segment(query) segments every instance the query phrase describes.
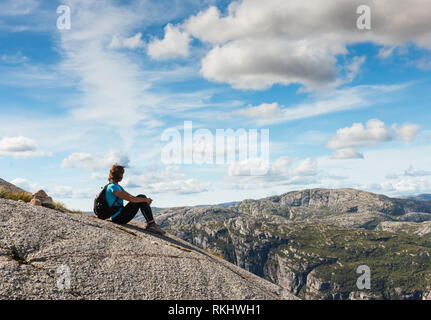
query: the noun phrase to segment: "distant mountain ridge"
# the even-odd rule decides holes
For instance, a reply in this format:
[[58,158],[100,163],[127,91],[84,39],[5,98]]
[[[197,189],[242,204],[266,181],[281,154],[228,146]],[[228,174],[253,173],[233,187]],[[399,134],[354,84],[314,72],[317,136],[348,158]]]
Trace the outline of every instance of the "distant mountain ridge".
[[404,196],[398,198],[405,199],[417,200],[426,201],[431,201],[431,194],[421,194],[417,195],[409,196]]

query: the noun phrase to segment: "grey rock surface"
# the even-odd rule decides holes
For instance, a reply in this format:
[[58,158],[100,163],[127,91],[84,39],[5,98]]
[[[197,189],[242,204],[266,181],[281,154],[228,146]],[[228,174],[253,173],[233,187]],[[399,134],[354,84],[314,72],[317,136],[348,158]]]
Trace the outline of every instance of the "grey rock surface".
[[244,270],[199,248],[173,236],[159,236],[147,233],[142,223],[134,222],[130,225],[122,226],[116,225],[111,222],[98,220],[94,216],[65,213],[42,207],[35,207],[24,203],[0,199],[0,299],[241,299],[297,299],[290,293],[281,287]]
[[20,188],[15,185],[8,182],[0,178],[0,188],[3,188],[9,191],[9,192],[18,193],[25,193],[30,194],[30,193]]
[[406,234],[410,234],[431,238],[431,221],[419,222],[396,222],[384,221],[377,226],[376,230],[386,231],[391,232],[397,233],[401,232]]

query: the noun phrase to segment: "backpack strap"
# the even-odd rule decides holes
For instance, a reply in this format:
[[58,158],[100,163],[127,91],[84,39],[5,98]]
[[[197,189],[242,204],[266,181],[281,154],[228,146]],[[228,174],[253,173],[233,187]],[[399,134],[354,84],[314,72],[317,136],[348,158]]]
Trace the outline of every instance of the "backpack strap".
[[[119,197],[116,197],[116,198],[112,204],[113,207],[114,205],[117,201],[118,201]],[[117,203],[118,205],[120,204],[118,203]]]
[[[115,203],[119,204],[118,205],[120,204],[116,202],[119,200],[119,196],[118,198],[117,195],[114,201],[111,206],[114,206]],[[111,182],[104,187],[107,188]],[[121,190],[124,191],[124,190],[120,185]]]

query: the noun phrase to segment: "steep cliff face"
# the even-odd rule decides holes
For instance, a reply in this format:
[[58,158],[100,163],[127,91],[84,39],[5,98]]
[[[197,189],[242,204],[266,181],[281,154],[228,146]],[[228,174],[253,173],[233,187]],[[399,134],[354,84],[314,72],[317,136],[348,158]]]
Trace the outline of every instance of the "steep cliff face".
[[[332,190],[315,189],[287,193],[282,195],[259,200],[247,200],[229,208],[214,207],[184,208],[174,208],[163,210],[157,216],[162,225],[178,236],[201,247],[214,250],[233,263],[281,286],[300,297],[308,299],[368,299],[377,298],[388,299],[429,298],[431,294],[431,240],[392,226],[393,224],[414,223],[409,221],[427,221],[431,216],[431,202],[397,199],[351,189]],[[359,290],[356,284],[358,276],[356,269],[362,264],[370,267],[373,280],[371,290]]]
[[0,199],[0,299],[240,299],[295,299],[293,295],[281,287],[263,279],[182,240],[172,236],[155,236],[145,231],[142,224],[135,222],[131,225],[119,226],[107,221],[101,221],[90,215],[65,213],[42,207],[37,207],[15,201]]

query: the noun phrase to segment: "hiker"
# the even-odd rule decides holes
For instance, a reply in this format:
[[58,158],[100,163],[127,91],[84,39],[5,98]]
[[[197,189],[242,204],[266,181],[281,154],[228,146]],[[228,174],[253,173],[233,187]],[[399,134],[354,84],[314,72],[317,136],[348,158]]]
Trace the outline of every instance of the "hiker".
[[[118,183],[122,181],[125,167],[114,163],[110,170],[109,177],[109,184],[106,189],[106,199],[109,207],[119,206],[119,210],[111,216],[111,220],[115,223],[120,224],[126,224],[134,218],[139,210],[140,209],[147,222],[146,230],[160,234],[166,233],[155,223],[151,208],[152,199],[148,198],[144,195],[133,196],[124,190]],[[128,205],[124,206],[123,200],[128,201]]]

